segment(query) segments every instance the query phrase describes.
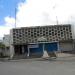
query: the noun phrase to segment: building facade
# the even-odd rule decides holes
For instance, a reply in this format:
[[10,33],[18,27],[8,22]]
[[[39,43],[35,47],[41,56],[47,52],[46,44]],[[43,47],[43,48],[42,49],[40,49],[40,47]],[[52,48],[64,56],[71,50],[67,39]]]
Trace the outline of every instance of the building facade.
[[65,40],[63,41],[67,40],[71,40],[72,38],[71,25],[56,25],[52,26],[46,26],[32,27],[28,27],[20,28],[12,29],[13,41],[12,42],[13,44],[17,44],[30,43],[34,43],[38,42],[38,39],[42,37],[46,38],[47,39],[47,43],[48,42],[60,41]]
[[9,56],[10,54],[10,35],[4,35],[3,39],[3,43],[5,46],[4,53],[3,51],[4,56]]
[[73,48],[72,39],[73,39],[72,35],[71,26],[70,24],[66,24],[64,25],[54,25],[50,26],[52,25],[47,26],[43,26],[29,27],[15,28],[10,31],[11,42],[10,40],[11,47],[9,48],[11,48],[10,51],[12,56],[11,56],[12,58],[13,54],[22,54],[22,52],[24,49],[27,50],[27,44],[33,43],[37,43],[42,42],[43,39],[45,43],[46,42],[59,42],[59,50],[63,50],[61,51],[65,50],[69,50],[68,49],[72,50]]
[[3,44],[7,47],[11,46],[10,45],[10,35],[4,35],[3,40]]

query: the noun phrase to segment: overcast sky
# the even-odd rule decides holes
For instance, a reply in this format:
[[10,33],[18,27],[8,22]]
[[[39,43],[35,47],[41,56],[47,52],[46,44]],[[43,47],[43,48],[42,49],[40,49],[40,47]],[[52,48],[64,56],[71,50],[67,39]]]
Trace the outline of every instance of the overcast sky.
[[35,26],[48,25],[52,25],[57,24],[57,20],[58,20],[58,24],[69,24],[69,23],[74,25],[75,23],[75,0],[9,0],[9,3],[8,0],[0,0],[0,37],[3,37],[4,34],[9,34],[9,31],[10,29],[15,27],[15,7],[16,9],[16,27],[24,27]]

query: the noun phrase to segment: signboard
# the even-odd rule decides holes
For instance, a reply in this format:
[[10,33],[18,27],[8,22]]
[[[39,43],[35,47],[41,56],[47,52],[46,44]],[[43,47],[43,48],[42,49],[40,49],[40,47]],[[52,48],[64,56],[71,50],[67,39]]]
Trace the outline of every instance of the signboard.
[[28,48],[39,48],[39,45],[37,44],[32,44],[28,45]]

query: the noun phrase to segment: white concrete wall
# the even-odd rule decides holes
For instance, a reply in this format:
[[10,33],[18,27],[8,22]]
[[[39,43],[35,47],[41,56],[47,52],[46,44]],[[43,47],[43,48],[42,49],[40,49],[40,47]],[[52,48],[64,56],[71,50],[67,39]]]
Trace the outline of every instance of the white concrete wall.
[[10,45],[14,44],[13,43],[13,30],[10,30]]
[[10,56],[9,50],[5,50],[3,53],[4,56]]
[[10,45],[10,58],[12,59],[14,55],[14,46],[12,45]]
[[75,38],[75,25],[71,25],[72,36],[74,40]]
[[4,34],[3,43],[6,47],[10,46],[10,35],[5,35]]
[[10,30],[10,53],[9,51],[10,55],[11,60],[12,59],[14,55],[14,51],[13,40],[13,30]]

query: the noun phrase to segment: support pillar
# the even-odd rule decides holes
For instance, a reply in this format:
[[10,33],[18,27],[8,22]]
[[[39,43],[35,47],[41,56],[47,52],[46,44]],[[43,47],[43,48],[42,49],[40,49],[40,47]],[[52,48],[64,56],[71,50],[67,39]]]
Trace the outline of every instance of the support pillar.
[[22,46],[22,54],[24,54],[25,53],[24,48],[24,46]]
[[14,46],[12,45],[10,45],[10,59],[12,59],[14,55]]

